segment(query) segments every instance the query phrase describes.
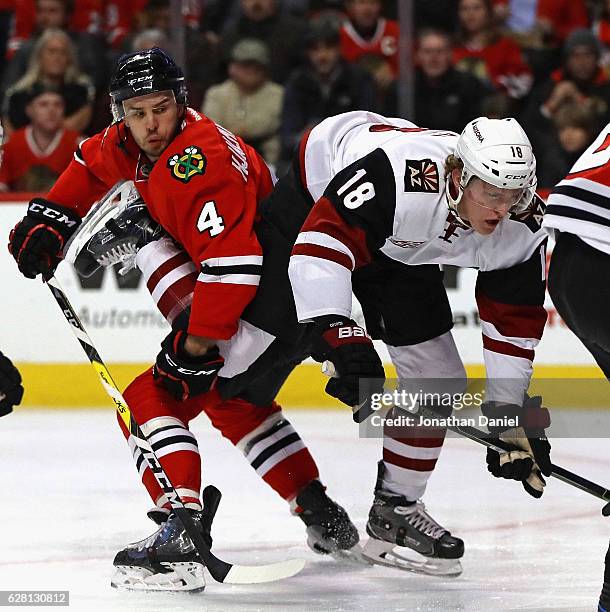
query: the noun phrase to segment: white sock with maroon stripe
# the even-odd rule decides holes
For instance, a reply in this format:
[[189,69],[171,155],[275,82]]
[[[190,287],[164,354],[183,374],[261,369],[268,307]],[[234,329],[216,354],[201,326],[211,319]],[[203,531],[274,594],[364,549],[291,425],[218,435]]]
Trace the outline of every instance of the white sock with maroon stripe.
[[159,240],[150,243],[141,248],[136,257],[136,264],[141,271],[151,295],[162,315],[172,324],[174,318],[192,303],[194,289],[197,278],[197,269],[184,250],[176,246],[172,239],[168,237],[164,237]]

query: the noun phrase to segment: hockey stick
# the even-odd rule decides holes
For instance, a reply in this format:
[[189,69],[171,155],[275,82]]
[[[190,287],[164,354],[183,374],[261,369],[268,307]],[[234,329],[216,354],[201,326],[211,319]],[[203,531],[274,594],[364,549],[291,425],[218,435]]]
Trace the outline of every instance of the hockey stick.
[[[169,501],[173,511],[181,522],[185,530],[212,577],[217,581],[232,584],[248,584],[269,582],[293,576],[302,570],[305,565],[305,560],[295,559],[267,565],[255,566],[237,565],[226,562],[215,556],[207,545],[162,467],[151,446],[135,420],[122,395],[56,278],[52,276],[47,283],[52,294],[100,379],[103,387],[114,403],[115,407],[139,449],[145,458],[155,478]],[[216,488],[215,503],[219,501],[220,493]]]
[[[602,500],[608,502],[602,510],[602,516],[610,516],[610,490],[579,475],[557,465],[551,463],[552,471],[551,476]],[[495,439],[493,441],[487,438],[485,432],[469,425],[444,425],[448,430],[470,439],[499,453],[514,450],[507,444],[501,440]],[[363,405],[353,407],[354,419],[364,408],[366,415],[358,423],[363,421],[375,412],[371,407],[371,402],[367,400]],[[418,413],[429,418],[445,418],[430,407],[420,406]],[[336,372],[333,363],[326,360],[323,364],[322,370],[324,374],[330,377],[335,376]]]

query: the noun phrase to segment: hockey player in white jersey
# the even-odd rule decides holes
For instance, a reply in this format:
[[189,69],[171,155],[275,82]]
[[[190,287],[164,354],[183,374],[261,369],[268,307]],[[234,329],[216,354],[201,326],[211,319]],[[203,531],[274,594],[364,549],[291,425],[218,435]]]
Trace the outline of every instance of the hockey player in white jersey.
[[[491,395],[485,408],[488,414],[522,413],[526,407],[545,415],[534,402],[523,402],[532,370],[534,350],[544,328],[544,232],[540,230],[541,202],[535,195],[535,161],[529,141],[516,121],[479,119],[470,123],[462,135],[419,128],[409,122],[365,112],[352,112],[325,120],[303,138],[289,174],[278,182],[271,196],[261,205],[262,228],[259,233],[264,254],[262,279],[255,298],[243,313],[243,336],[225,346],[225,364],[234,364],[232,375],[219,374],[217,388],[223,396],[249,395],[269,373],[291,367],[308,355],[333,362],[339,376],[328,381],[327,392],[350,406],[360,401],[359,381],[372,378],[370,391],[383,389],[384,369],[369,337],[381,338],[387,345],[401,380],[429,378],[465,380],[464,369],[451,335],[452,317],[438,264],[478,268],[477,297],[482,323],[484,352]],[[464,543],[431,518],[420,500],[442,448],[444,429],[435,435],[414,428],[396,437],[386,435],[367,531],[371,537],[366,553],[375,561],[437,574],[458,574]],[[549,447],[542,430],[518,432],[493,431],[516,449],[501,456],[491,452],[486,456],[490,472],[496,476],[520,480],[528,492],[539,498],[550,468]],[[158,276],[154,262],[159,250],[153,242],[138,253],[138,263],[147,278]],[[369,335],[350,318],[352,290],[361,302]],[[401,560],[406,547],[424,556],[414,564]],[[182,282],[178,268],[170,271],[164,262],[163,270],[175,283]]]
[[[438,264],[478,268],[476,296],[481,322],[488,384],[485,414],[522,414],[529,409],[547,416],[537,403],[526,399],[535,347],[541,336],[546,319],[544,307],[545,232],[541,230],[542,204],[535,194],[535,160],[529,140],[516,120],[477,119],[468,124],[461,135],[419,128],[404,120],[391,120],[369,113],[355,112],[327,119],[313,129],[301,147],[299,178],[315,203],[298,235],[288,267],[299,321],[315,321],[314,358],[331,360],[340,377],[329,382],[329,391],[347,403],[358,401],[358,380],[377,377],[381,364],[372,343],[351,319],[352,290],[361,302],[369,335],[385,340],[400,380],[450,378],[462,381],[466,375],[450,331],[453,323]],[[420,500],[439,456],[444,435],[421,437],[421,430],[404,428],[400,437],[385,436],[374,500],[366,528],[371,538],[364,551],[379,562],[388,562],[394,546],[409,547],[427,556],[429,572],[456,573],[454,560],[463,555],[463,542],[453,537],[427,514]],[[487,455],[488,470],[495,476],[520,480],[529,493],[539,498],[545,484],[542,474],[550,474],[550,448],[541,428],[516,434],[499,428],[491,431],[514,446],[515,452],[499,455],[491,450]]]
[[594,141],[578,160],[567,175],[553,190],[548,199],[548,204],[542,226],[554,233],[556,242],[551,258],[549,273],[549,291],[557,310],[568,326],[580,339],[596,360],[606,377],[610,380],[610,325],[609,321],[610,305],[610,123],[600,133]]

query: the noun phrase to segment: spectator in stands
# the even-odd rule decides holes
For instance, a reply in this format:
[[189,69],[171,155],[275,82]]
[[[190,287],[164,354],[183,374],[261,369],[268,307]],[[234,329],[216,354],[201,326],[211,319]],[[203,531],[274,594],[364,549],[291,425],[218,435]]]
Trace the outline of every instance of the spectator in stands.
[[256,39],[243,39],[233,49],[229,70],[229,79],[219,85],[210,87],[205,96],[202,112],[210,118],[242,138],[259,152],[267,162],[273,165],[278,162],[280,151],[279,131],[283,98],[283,87],[269,80],[269,50],[264,43]]
[[308,64],[292,73],[286,85],[281,127],[282,159],[289,159],[302,134],[325,118],[341,113],[353,110],[373,110],[375,98],[375,85],[370,75],[356,65],[348,64],[341,56],[339,29],[326,18],[313,21],[306,37]]
[[64,98],[65,108],[64,127],[83,133],[91,118],[92,107],[95,91],[90,79],[79,71],[75,50],[68,35],[63,30],[51,29],[39,37],[31,55],[29,68],[23,77],[7,91],[3,107],[4,125],[6,132],[23,127],[30,122],[25,110],[24,100],[29,99],[33,86],[37,84],[49,85],[58,89]]
[[[484,100],[492,91],[480,79],[469,73],[459,71],[454,67],[452,57],[452,47],[450,35],[441,30],[425,29],[418,34],[417,39],[415,84],[414,89],[414,117],[410,119],[420,126],[449,130],[460,133],[468,122],[481,115],[481,106]],[[385,115],[398,116],[397,104],[391,104],[383,110]]]
[[551,132],[553,127],[552,120],[557,111],[565,104],[573,103],[577,104],[582,103],[587,99],[591,100],[598,117],[596,132],[610,119],[610,82],[599,64],[600,46],[598,41],[590,30],[582,29],[571,33],[563,47],[563,66],[553,72],[547,80],[534,88],[527,106],[521,117],[522,124],[530,137],[535,150],[541,150],[547,134]]
[[602,6],[600,6],[593,23],[592,30],[599,41],[601,45],[601,55],[600,62],[604,69],[606,74],[610,75],[610,0],[603,0]]
[[222,56],[225,61],[230,60],[233,47],[241,40],[245,38],[253,38],[261,40],[269,47],[270,55],[269,72],[272,80],[278,83],[284,83],[291,71],[303,62],[302,56],[304,35],[307,27],[305,21],[289,15],[282,15],[279,7],[278,0],[240,0],[241,12],[238,21],[224,32],[221,41]]
[[49,85],[39,83],[30,89],[25,109],[31,124],[13,132],[4,146],[3,164],[0,168],[0,191],[47,192],[71,161],[75,150],[82,137],[78,132],[64,127],[64,100],[59,90]]
[[454,59],[458,69],[470,72],[488,83],[495,89],[504,93],[514,100],[524,98],[531,89],[533,79],[531,71],[525,60],[519,47],[513,40],[500,34],[495,25],[492,0],[460,0],[458,13],[459,21],[456,44],[454,48]]
[[553,129],[550,133],[546,133],[541,144],[544,148],[540,149],[544,154],[538,156],[537,174],[539,187],[543,189],[551,189],[566,176],[573,165],[597,135],[599,124],[594,103],[589,99],[581,103],[571,102],[563,105],[553,116]]
[[166,32],[157,28],[149,28],[140,32],[135,35],[131,44],[131,51],[136,51],[150,49],[154,47],[158,47],[169,52],[171,45],[169,38]]
[[[16,4],[16,27],[19,27],[20,15],[26,23],[21,32],[21,37],[18,41],[18,49],[8,66],[4,78],[4,90],[22,77],[28,68],[31,55],[41,35],[48,29],[62,29],[68,33],[75,47],[81,68],[93,81],[97,89],[105,88],[108,69],[106,62],[101,59],[105,57],[105,46],[101,38],[87,31],[88,17],[87,11],[75,10],[73,0],[18,0]],[[76,22],[73,17],[79,17]],[[80,7],[82,3],[76,3]]]
[[378,86],[382,89],[387,89],[394,79],[398,76],[399,64],[398,57],[399,27],[396,21],[385,19],[382,15],[382,0],[346,0],[345,7],[348,18],[341,27],[341,46],[343,57],[350,63],[356,62],[367,56],[375,56],[378,61],[374,65],[378,66],[374,74]]
[[538,0],[537,15],[538,24],[542,29],[546,39],[556,46],[562,46],[572,32],[576,30],[589,27],[590,23],[585,0]]

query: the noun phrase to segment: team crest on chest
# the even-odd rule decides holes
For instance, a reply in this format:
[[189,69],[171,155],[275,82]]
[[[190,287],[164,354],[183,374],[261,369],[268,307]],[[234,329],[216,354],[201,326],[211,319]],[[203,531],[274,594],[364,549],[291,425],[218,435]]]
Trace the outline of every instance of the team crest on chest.
[[184,149],[183,153],[171,155],[167,163],[168,168],[170,168],[172,177],[186,184],[195,176],[204,174],[207,166],[207,160],[200,148],[194,145],[190,145]]
[[406,164],[404,182],[404,192],[414,192],[439,193],[439,178],[438,169],[435,163],[430,159],[421,159],[419,160],[405,160]]

